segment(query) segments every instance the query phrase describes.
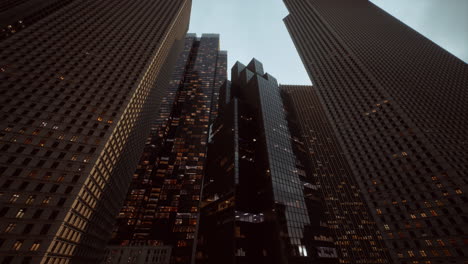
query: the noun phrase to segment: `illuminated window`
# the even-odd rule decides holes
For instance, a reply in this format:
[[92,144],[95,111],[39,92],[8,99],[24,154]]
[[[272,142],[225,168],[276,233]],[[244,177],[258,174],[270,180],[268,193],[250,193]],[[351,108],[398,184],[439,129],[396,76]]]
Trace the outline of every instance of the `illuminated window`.
[[16,226],[16,224],[14,223],[10,223],[6,228],[4,232],[7,233],[12,232],[13,230]]
[[9,201],[11,203],[15,203],[19,197],[19,194],[13,194]]
[[20,209],[19,209],[16,215],[16,218],[22,218],[24,216],[26,209],[24,208]]
[[49,203],[51,199],[51,198],[52,197],[48,196],[42,201],[42,205],[45,205],[49,204]]
[[443,240],[439,239],[437,241],[440,246],[445,246],[445,242],[444,244]]
[[177,247],[186,247],[187,245],[187,241],[185,240],[179,240],[177,244]]
[[40,245],[40,241],[35,241],[32,246],[31,245],[30,251],[37,251],[39,249]]
[[12,248],[12,250],[16,250],[16,251],[20,249],[24,241],[22,240],[17,240],[14,244]]
[[32,204],[33,203],[35,199],[35,195],[31,195],[33,196],[29,196],[25,203],[28,205]]

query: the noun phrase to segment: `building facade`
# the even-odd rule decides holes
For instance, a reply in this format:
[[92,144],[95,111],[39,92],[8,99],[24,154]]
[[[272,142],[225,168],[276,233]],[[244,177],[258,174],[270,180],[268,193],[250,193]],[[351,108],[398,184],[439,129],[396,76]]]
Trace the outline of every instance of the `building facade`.
[[153,246],[144,244],[142,245],[136,245],[120,246],[120,245],[108,247],[106,251],[105,263],[108,264],[166,264],[170,263],[170,260],[172,247],[168,246]]
[[0,3],[0,41],[1,41],[7,38],[40,20],[48,16],[73,2],[75,0],[5,0]]
[[468,165],[467,102],[468,66],[429,40],[366,0],[345,1],[341,0],[284,0],[290,13],[284,20],[329,117],[336,126],[340,141],[353,171],[383,235],[395,263],[427,264],[432,263],[462,263],[468,257],[468,241],[466,235],[468,231],[467,178]]
[[315,184],[320,190],[320,196],[323,201],[324,220],[331,231],[331,237],[337,249],[337,253],[340,263],[392,263],[383,241],[383,238],[367,205],[356,180],[337,139],[334,128],[328,118],[324,108],[317,95],[315,88],[311,86],[280,85],[286,110],[290,113],[288,120],[293,123],[289,126],[297,126],[299,137],[307,153],[307,163],[311,166],[312,176]]
[[185,50],[178,59],[167,95],[159,112],[159,116],[153,126],[151,135],[147,139],[146,146],[134,176],[124,205],[120,212],[111,245],[124,247],[137,245],[158,246],[172,246],[171,263],[191,263],[198,225],[199,205],[206,158],[208,134],[211,115],[216,115],[219,81],[226,79],[227,52],[219,50],[219,34],[203,34],[200,39],[191,33],[185,40]]
[[0,200],[0,263],[97,263],[102,259],[117,214],[121,206],[132,175],[151,125],[152,117],[158,108],[163,90],[169,81],[170,72],[182,48],[190,17],[191,1],[75,1],[46,16],[0,42],[0,91],[1,113]]
[[196,263],[338,263],[338,256],[329,227],[324,218],[319,188],[312,180],[305,155],[305,149],[300,141],[289,127],[287,114],[283,108],[279,86],[275,78],[264,72],[262,64],[254,59],[246,66],[237,62],[232,69],[232,82],[226,81],[220,91],[219,106],[219,115],[211,127],[207,165],[203,191],[200,228]]

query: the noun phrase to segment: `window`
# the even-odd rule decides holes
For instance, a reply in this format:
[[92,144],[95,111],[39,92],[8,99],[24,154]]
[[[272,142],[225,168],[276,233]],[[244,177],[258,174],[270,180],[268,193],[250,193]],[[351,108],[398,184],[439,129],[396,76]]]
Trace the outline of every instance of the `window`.
[[16,250],[16,251],[20,249],[24,241],[22,240],[17,240],[14,244],[12,248],[12,250]]
[[23,208],[19,209],[16,215],[16,218],[22,218],[24,215],[26,211],[26,208]]
[[46,205],[49,204],[49,203],[51,199],[50,195],[49,197],[48,195],[47,198],[46,196],[42,202],[42,205]]
[[29,196],[25,203],[28,205],[32,204],[34,201],[36,196],[34,195],[30,195],[32,196]]
[[13,194],[12,197],[11,197],[9,202],[11,203],[15,203],[19,197],[19,194]]
[[4,232],[7,233],[9,233],[13,231],[13,230],[16,226],[16,224],[14,223],[9,223]]
[[30,233],[34,226],[33,224],[27,224],[24,229],[23,232],[23,234],[28,234]]
[[42,241],[35,241],[32,246],[31,245],[30,251],[37,251],[39,249],[41,242]]

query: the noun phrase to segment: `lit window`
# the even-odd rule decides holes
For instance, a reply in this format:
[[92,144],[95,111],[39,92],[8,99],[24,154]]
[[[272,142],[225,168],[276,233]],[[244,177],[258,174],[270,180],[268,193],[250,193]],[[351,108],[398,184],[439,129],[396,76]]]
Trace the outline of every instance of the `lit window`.
[[29,196],[25,203],[28,205],[32,204],[34,202],[35,198],[35,196],[33,195],[31,196]]
[[12,197],[11,197],[9,202],[11,203],[15,203],[19,197],[19,194],[13,194]]
[[49,204],[49,203],[51,199],[51,198],[52,197],[48,196],[42,201],[42,205],[45,205]]
[[10,223],[7,227],[4,232],[7,233],[9,233],[13,231],[13,230],[16,226],[16,224],[14,223]]
[[40,241],[35,241],[32,246],[31,245],[30,251],[37,251],[39,249],[40,245]]
[[16,251],[20,249],[23,243],[23,240],[17,240],[14,244],[12,248],[12,250],[16,250]]
[[16,218],[22,218],[24,216],[26,209],[22,208],[23,209],[19,209],[16,215]]

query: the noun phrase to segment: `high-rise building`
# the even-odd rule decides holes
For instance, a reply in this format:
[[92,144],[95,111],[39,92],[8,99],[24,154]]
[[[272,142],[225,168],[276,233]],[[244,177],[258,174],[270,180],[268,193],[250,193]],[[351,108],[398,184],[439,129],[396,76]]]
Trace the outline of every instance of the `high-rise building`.
[[0,3],[0,41],[1,41],[38,21],[43,18],[46,17],[73,2],[75,0],[5,0]]
[[0,197],[2,204],[0,210],[0,263],[96,263],[101,260],[117,214],[121,206],[150,128],[152,118],[157,111],[163,90],[169,81],[170,72],[182,48],[190,17],[191,1],[184,0],[128,1],[101,0],[97,1],[75,1],[39,20],[0,42],[0,142]]
[[352,169],[383,235],[394,262],[418,264],[451,263],[462,263],[468,257],[468,215],[467,180],[468,162],[468,136],[467,107],[468,65],[447,52],[367,0],[284,0],[290,13],[284,20],[329,117],[336,126],[340,140]]
[[275,78],[264,72],[262,64],[254,59],[246,66],[237,62],[232,69],[232,82],[225,82],[220,91],[219,106],[219,115],[211,127],[207,165],[203,191],[200,228],[196,263],[338,263],[338,256],[329,227],[324,217],[319,187],[312,180],[305,155],[305,148],[289,127],[287,113],[284,111],[279,87]]
[[219,50],[219,34],[203,34],[200,39],[190,33],[185,40],[185,49],[177,61],[170,85],[151,134],[147,139],[146,146],[136,171],[124,205],[120,212],[111,245],[112,249],[134,247],[138,245],[148,247],[172,246],[171,263],[191,263],[198,224],[199,207],[211,114],[216,116],[217,100],[221,81],[226,79],[227,52]]
[[281,85],[285,108],[290,113],[288,120],[295,123],[289,126],[296,126],[299,134],[298,138],[303,142],[307,155],[307,162],[311,167],[313,182],[319,188],[324,205],[323,220],[331,230],[331,237],[335,245],[340,263],[391,263],[389,256],[381,235],[365,201],[359,186],[340,146],[333,127],[327,116],[324,108],[312,86],[303,86]]

